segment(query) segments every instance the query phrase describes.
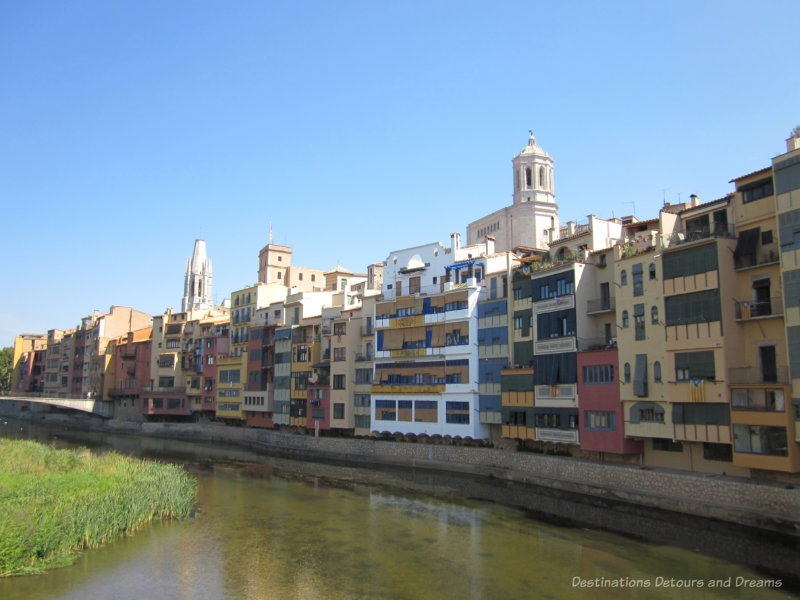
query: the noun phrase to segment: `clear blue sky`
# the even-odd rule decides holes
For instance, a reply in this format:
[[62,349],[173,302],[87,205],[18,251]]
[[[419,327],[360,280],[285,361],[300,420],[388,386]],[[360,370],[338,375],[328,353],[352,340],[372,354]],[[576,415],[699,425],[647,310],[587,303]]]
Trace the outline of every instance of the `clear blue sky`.
[[269,2],[33,1],[0,0],[0,191],[3,255],[0,346],[10,344],[15,334],[69,328],[93,310],[123,304],[154,314],[181,304],[184,265],[197,237],[205,238],[214,264],[214,290],[218,300],[257,280],[257,252],[266,243],[271,220],[276,242],[293,246],[296,265],[328,269],[338,263],[358,273],[396,249],[450,238],[451,231],[465,232],[466,223],[511,203],[511,158],[525,146],[529,128],[555,160],[555,184],[562,222],[588,215],[653,217],[664,200],[676,202],[694,193],[709,201],[733,189],[728,180],[769,165],[800,118],[800,2],[657,2]]

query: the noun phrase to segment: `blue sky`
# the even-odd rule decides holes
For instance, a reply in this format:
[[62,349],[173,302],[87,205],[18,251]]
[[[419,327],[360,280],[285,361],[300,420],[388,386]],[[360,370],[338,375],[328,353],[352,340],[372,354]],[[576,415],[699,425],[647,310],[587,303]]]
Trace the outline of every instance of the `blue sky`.
[[276,243],[292,245],[296,265],[328,269],[339,263],[357,273],[397,249],[449,238],[451,231],[465,232],[467,223],[511,203],[511,158],[526,145],[529,128],[555,160],[555,185],[561,220],[586,220],[586,215],[654,217],[663,201],[686,200],[694,192],[706,202],[732,191],[731,179],[769,165],[800,118],[799,3],[769,0],[758,8],[743,2],[436,2],[50,2],[0,0],[0,200],[2,207],[3,294],[0,303],[0,345],[9,345],[17,333],[72,327],[93,310],[123,304],[154,314],[181,304],[184,265],[197,237],[205,238],[214,264],[214,290],[218,300],[256,281],[258,250],[266,243],[271,220]]

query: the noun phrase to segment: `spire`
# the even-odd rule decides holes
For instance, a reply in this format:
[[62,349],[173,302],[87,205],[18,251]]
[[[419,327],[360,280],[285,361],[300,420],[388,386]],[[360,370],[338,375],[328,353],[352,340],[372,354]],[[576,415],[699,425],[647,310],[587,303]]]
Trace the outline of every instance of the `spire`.
[[196,239],[191,259],[187,259],[187,264],[184,287],[184,295],[181,306],[184,312],[193,309],[213,307],[212,294],[212,282],[211,261],[207,256],[205,240]]
[[272,244],[273,242],[273,237],[272,222],[270,219],[269,234],[269,244]]

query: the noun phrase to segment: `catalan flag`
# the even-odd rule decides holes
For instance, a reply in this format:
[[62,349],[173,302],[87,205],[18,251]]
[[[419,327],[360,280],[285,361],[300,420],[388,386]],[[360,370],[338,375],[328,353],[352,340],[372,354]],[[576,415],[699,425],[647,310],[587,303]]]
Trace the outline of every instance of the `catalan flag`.
[[690,392],[691,402],[706,402],[705,391],[705,380],[701,379],[692,379],[690,382]]

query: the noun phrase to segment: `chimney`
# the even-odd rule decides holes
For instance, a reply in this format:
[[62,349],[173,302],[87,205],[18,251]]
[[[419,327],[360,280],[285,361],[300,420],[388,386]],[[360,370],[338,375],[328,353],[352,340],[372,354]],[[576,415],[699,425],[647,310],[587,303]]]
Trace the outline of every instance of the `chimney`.
[[456,232],[451,234],[451,248],[454,253],[458,250],[460,249],[460,234]]
[[567,225],[568,231],[567,233],[569,237],[575,234],[575,230],[576,222],[574,221],[568,221]]
[[495,253],[495,238],[492,236],[486,236],[486,254],[487,256]]
[[796,129],[794,133],[793,131],[793,135],[786,140],[787,152],[791,152],[795,150],[800,149],[800,131]]
[[694,207],[698,206],[700,204],[700,200],[698,196],[695,194],[691,194],[690,197],[691,202],[691,206]]

